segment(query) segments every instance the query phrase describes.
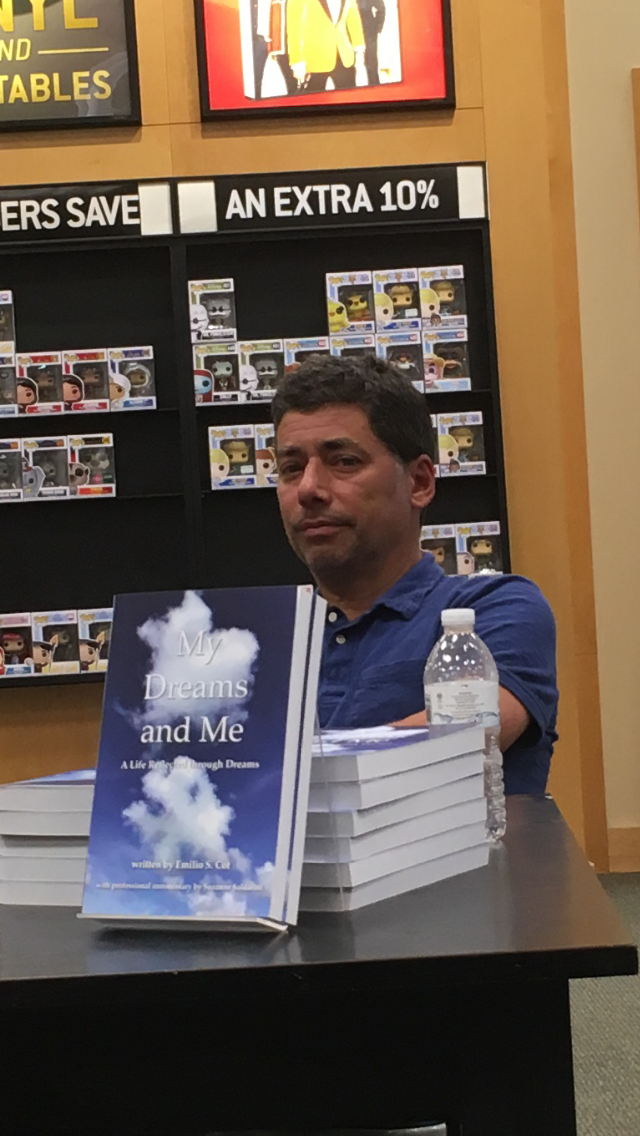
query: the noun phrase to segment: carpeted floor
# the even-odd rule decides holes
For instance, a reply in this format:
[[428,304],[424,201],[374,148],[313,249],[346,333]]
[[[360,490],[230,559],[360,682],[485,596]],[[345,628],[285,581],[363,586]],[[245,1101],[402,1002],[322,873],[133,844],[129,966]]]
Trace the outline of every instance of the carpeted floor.
[[[576,981],[571,984],[571,999],[576,1097],[579,1136],[640,1136],[640,977],[626,977]],[[603,876],[601,881],[636,943],[640,943],[640,873]]]

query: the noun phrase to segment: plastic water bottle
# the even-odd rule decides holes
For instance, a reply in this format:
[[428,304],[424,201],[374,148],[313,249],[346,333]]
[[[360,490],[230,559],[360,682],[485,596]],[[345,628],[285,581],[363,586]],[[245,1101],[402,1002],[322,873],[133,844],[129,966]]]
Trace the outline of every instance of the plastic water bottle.
[[425,702],[428,722],[435,725],[471,723],[484,724],[485,730],[484,784],[487,801],[487,835],[492,840],[499,840],[506,831],[506,814],[503,775],[503,762],[499,744],[500,725],[499,708],[499,681],[497,668],[489,649],[475,632],[475,611],[471,609],[447,609],[442,612],[443,633],[429,656],[424,673]]

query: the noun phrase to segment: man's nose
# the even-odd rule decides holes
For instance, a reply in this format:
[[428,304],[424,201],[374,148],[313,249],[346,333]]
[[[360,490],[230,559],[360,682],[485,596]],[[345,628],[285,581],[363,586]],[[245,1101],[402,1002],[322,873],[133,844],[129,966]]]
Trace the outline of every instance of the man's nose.
[[311,458],[306,464],[298,486],[298,495],[301,504],[320,499],[327,501],[330,495],[329,488],[329,475],[324,463],[318,458]]

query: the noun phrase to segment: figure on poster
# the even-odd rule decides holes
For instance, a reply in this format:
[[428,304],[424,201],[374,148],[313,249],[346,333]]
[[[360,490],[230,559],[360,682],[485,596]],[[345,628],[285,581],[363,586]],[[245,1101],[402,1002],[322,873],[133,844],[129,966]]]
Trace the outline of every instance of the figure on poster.
[[384,27],[386,15],[386,9],[385,0],[357,0],[363,27],[365,42],[365,55],[364,59],[368,82],[370,86],[378,85],[382,80],[379,67],[378,49],[379,39]]
[[[288,95],[295,95],[298,90],[298,84],[290,65],[284,42],[284,0],[250,0],[251,12],[251,31],[253,62],[253,83],[249,80],[246,86],[246,94],[260,100],[263,96],[263,81],[267,62],[270,58],[276,61],[281,71]],[[247,0],[240,0],[241,4],[246,4]]]
[[[289,63],[298,85],[297,93],[313,94],[324,91],[330,80],[335,90],[354,88],[358,85],[366,85],[367,77],[364,69],[365,35],[357,0],[288,0],[286,10]],[[357,84],[359,69],[364,73],[364,83]]]

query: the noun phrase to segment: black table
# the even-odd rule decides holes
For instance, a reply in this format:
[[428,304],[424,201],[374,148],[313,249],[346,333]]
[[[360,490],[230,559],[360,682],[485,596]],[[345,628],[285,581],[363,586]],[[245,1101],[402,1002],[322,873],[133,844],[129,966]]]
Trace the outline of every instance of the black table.
[[227,1129],[308,1129],[328,1127],[396,1127],[446,1121],[448,1136],[575,1136],[568,982],[570,978],[637,973],[637,951],[551,799],[512,798],[505,846],[493,850],[489,867],[349,915],[307,915],[289,936],[106,932],[78,920],[66,909],[0,907],[0,1020],[2,1024],[2,1131],[14,1136],[196,1136]]

